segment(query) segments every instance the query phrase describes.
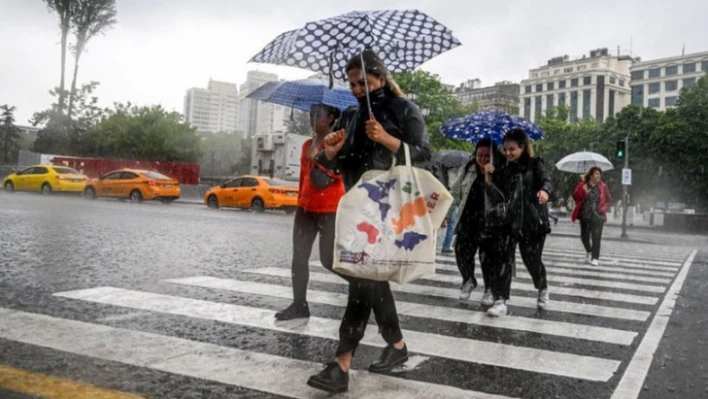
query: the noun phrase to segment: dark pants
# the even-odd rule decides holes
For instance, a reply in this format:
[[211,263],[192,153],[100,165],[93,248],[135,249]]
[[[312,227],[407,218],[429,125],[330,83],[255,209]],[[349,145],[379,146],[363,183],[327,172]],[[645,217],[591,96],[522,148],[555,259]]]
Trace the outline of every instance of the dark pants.
[[510,235],[496,235],[482,240],[480,247],[480,259],[483,270],[485,273],[485,286],[491,288],[492,294],[495,300],[501,299],[508,300],[510,296],[511,283],[512,279],[512,271],[515,255],[515,243]]
[[518,239],[518,244],[522,259],[527,269],[533,280],[535,288],[539,290],[547,289],[548,287],[545,265],[542,260],[543,251],[546,235],[524,235]]
[[319,233],[319,240],[320,260],[325,268],[332,271],[334,246],[336,213],[313,213],[298,207],[295,214],[293,233],[293,257],[291,266],[293,285],[293,297],[295,302],[306,302],[306,296],[309,279],[309,261],[314,241]]
[[482,261],[483,254],[488,253],[490,249],[488,246],[494,244],[490,241],[481,241],[478,233],[470,231],[476,227],[466,224],[461,224],[458,229],[455,245],[455,250],[457,265],[463,280],[463,284],[469,280],[471,280],[474,287],[478,285],[475,275],[475,254],[479,251],[481,270],[485,289],[491,288],[490,271],[490,267],[491,263]]
[[581,232],[581,240],[587,253],[591,253],[592,259],[599,259],[601,246],[601,241],[604,224],[602,221],[588,221],[580,220]]

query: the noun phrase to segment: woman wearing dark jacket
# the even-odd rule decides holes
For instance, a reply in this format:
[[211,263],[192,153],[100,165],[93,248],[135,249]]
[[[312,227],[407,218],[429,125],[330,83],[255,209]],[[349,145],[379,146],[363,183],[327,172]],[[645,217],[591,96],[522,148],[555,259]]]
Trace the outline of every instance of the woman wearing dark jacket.
[[[505,201],[508,201],[509,223],[507,233],[511,240],[511,248],[507,247],[502,250],[506,257],[511,257],[503,263],[511,265],[514,255],[514,247],[518,244],[523,261],[538,291],[538,309],[546,309],[550,300],[545,266],[542,260],[543,249],[546,236],[550,231],[547,202],[553,199],[553,185],[541,159],[534,157],[533,147],[524,130],[516,129],[506,134],[504,141],[504,152],[508,162],[502,169],[497,171]],[[503,268],[501,276],[495,275],[498,282],[504,282],[496,293],[494,306],[488,310],[488,315],[497,317],[507,313],[505,301],[509,298],[511,281],[511,268]]]
[[[326,168],[341,173],[346,191],[350,190],[365,172],[374,169],[389,170],[394,154],[398,163],[405,163],[404,143],[409,146],[412,162],[420,165],[431,158],[428,139],[423,119],[417,107],[407,99],[391,77],[382,61],[373,52],[365,51],[363,55],[365,65],[363,69],[360,55],[356,55],[345,67],[353,94],[359,99],[359,105],[348,109],[342,115],[338,124],[339,130],[325,137],[325,149],[317,157],[318,162]],[[354,353],[364,334],[372,309],[381,334],[388,345],[378,359],[370,365],[369,372],[387,372],[408,360],[407,348],[402,336],[393,296],[388,282],[348,277],[349,282],[349,299],[339,332],[340,338],[335,361],[327,364],[325,369],[308,380],[308,385],[330,392],[345,392],[348,388],[348,373]],[[371,115],[367,107],[365,78],[362,72],[366,72],[371,108]]]

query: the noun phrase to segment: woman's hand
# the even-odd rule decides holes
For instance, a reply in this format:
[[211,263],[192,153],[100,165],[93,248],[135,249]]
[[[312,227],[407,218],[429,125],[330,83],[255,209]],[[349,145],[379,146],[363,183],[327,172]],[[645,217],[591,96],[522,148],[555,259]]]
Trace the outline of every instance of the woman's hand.
[[486,183],[491,183],[492,181],[492,175],[495,171],[495,169],[494,165],[490,162],[484,166],[485,180]]
[[330,133],[324,138],[325,149],[324,149],[327,159],[330,160],[334,159],[343,146],[344,145],[345,131],[344,129],[340,129],[339,131]]
[[372,112],[370,119],[366,121],[365,126],[366,133],[370,140],[382,144],[387,140],[390,136],[385,130],[382,126],[375,118]]
[[540,190],[537,194],[538,199],[540,204],[543,205],[547,203],[549,199],[549,195],[546,191],[542,190]]

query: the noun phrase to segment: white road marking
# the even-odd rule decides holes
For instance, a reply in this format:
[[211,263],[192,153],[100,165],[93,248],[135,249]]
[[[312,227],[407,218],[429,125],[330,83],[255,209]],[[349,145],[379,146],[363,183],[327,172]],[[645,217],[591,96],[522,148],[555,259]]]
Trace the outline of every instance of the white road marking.
[[[137,331],[105,326],[0,308],[0,338],[84,356],[230,385],[238,386],[285,397],[306,399],[329,397],[324,392],[306,386],[308,377],[321,371],[322,365],[316,363],[178,338]],[[510,399],[506,397],[459,389],[449,386],[429,383],[355,370],[351,370],[349,391],[336,397],[349,399],[360,398],[372,399],[447,398]]]
[[[651,312],[614,307],[610,307],[555,300],[551,299],[549,310],[553,311],[578,314],[582,315],[639,321],[647,321]],[[402,285],[391,284],[392,291],[398,292],[439,297],[451,299],[459,296],[459,290],[454,289],[411,284]],[[270,268],[245,269],[240,272],[290,278],[292,273],[288,269],[268,267]],[[330,272],[326,273],[310,272],[310,280],[341,285],[348,284],[343,279]],[[535,309],[537,308],[537,300],[533,298],[517,296],[512,296],[507,305]],[[469,300],[481,300],[482,293],[475,290]]]
[[[669,265],[655,264],[644,262],[630,262],[626,260],[608,260],[603,258],[599,260],[601,265],[609,266],[610,265],[616,268],[627,268],[643,270],[650,270],[676,272],[680,269],[680,263],[673,264]],[[569,257],[547,254],[544,252],[543,261],[551,266],[557,264],[579,263],[584,261],[584,257]],[[455,263],[457,259],[453,256],[438,255],[436,259],[443,261]],[[517,264],[522,264],[523,262],[522,258],[517,254],[516,259]],[[477,256],[476,261],[480,260]]]
[[[524,347],[447,336],[408,330],[402,330],[403,335],[409,347],[414,353],[463,361],[594,381],[608,381],[620,365],[620,361]],[[222,322],[277,331],[337,340],[340,320],[310,317],[306,325],[292,326],[287,323],[276,323],[274,319],[275,311],[237,305],[199,300],[110,287],[101,287],[89,289],[58,293],[53,295],[104,304]],[[378,347],[386,346],[377,333],[370,333],[363,338],[362,343]]]
[[626,370],[612,396],[611,399],[634,399],[638,398],[645,380],[649,371],[655,354],[671,316],[677,299],[698,250],[694,250],[685,262],[681,270],[658,309],[636,352],[634,354]]
[[[540,319],[513,316],[498,318],[492,318],[481,312],[463,309],[426,305],[400,301],[395,301],[398,314],[416,317],[485,326],[557,336],[623,345],[630,345],[638,334],[636,332]],[[166,280],[166,282],[183,285],[231,291],[289,299],[293,298],[291,287],[277,285],[204,276],[197,276]],[[345,307],[347,303],[347,295],[309,289],[308,294],[308,302],[325,304]]]

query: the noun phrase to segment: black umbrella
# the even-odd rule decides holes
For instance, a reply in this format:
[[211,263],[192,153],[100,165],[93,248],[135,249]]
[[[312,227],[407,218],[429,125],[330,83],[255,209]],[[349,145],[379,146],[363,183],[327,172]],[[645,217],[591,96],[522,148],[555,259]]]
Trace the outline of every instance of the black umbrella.
[[431,161],[434,166],[441,167],[445,169],[456,168],[460,167],[464,165],[472,159],[471,154],[467,152],[459,150],[442,150],[433,154]]

